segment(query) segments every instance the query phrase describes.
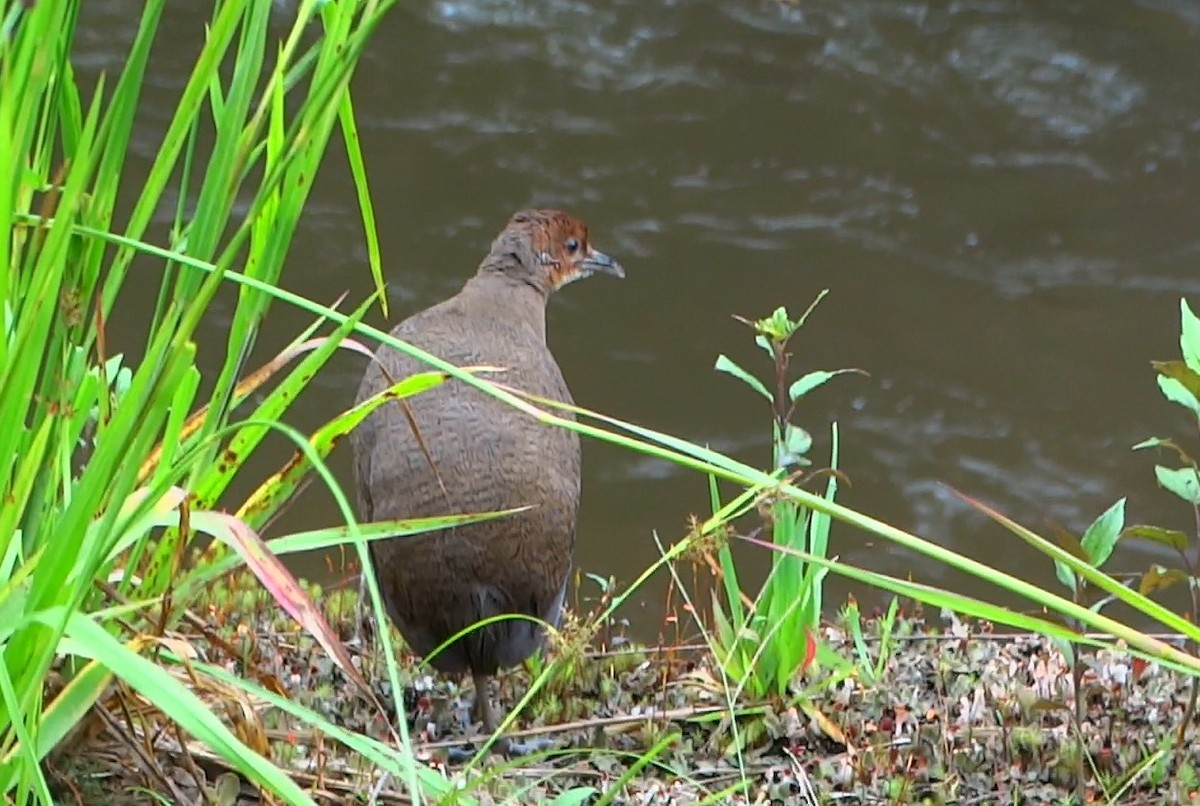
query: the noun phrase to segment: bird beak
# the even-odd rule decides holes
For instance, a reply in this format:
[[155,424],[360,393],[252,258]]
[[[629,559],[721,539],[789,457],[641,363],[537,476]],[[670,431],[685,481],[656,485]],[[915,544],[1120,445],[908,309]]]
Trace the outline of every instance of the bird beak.
[[614,259],[608,255],[589,246],[587,253],[579,265],[580,270],[588,274],[598,272],[608,274],[620,278],[625,278],[624,268]]

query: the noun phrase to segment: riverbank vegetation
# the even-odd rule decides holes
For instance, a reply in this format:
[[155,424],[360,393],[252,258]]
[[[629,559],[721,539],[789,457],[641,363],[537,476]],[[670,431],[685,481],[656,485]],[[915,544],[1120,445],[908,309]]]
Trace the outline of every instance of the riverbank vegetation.
[[[282,39],[271,33],[272,4],[233,0],[216,3],[206,37],[147,174],[131,177],[127,163],[147,65],[166,2],[147,1],[122,70],[81,87],[70,61],[78,1],[7,2],[0,18],[0,155],[9,177],[0,196],[3,334],[0,344],[0,482],[0,790],[6,803],[487,802],[625,803],[760,802],[1191,802],[1200,786],[1195,747],[1200,536],[1125,521],[1123,500],[1101,513],[1082,535],[1041,536],[963,494],[963,498],[1055,564],[1062,591],[1046,590],[838,504],[840,433],[829,433],[829,460],[812,458],[814,440],[796,420],[795,403],[843,370],[793,370],[819,362],[820,346],[802,343],[804,314],[794,320],[786,307],[746,325],[767,356],[764,375],[720,356],[715,366],[759,395],[774,447],[764,470],[669,435],[578,408],[573,422],[487,382],[492,373],[451,368],[361,322],[370,305],[386,305],[366,169],[357,148],[350,84],[363,47],[391,2],[300,2]],[[509,730],[538,740],[533,753],[503,761],[488,754],[486,737],[464,746],[458,682],[432,678],[377,628],[387,623],[371,573],[361,596],[348,581],[367,563],[366,541],[504,513],[472,513],[434,521],[361,524],[323,459],[372,408],[445,382],[454,376],[549,423],[693,470],[699,495],[691,529],[663,543],[660,560],[628,584],[580,576],[575,607],[545,653],[502,681]],[[279,281],[314,177],[334,136],[343,141],[357,188],[377,293],[348,312],[285,292]],[[364,352],[377,339],[429,361],[431,368],[304,434],[286,424],[288,410],[335,351]],[[978,598],[842,564],[829,534],[833,521],[979,578]],[[618,633],[622,607],[653,574],[669,575],[680,639],[640,646]],[[1164,398],[1200,419],[1200,320],[1181,302],[1180,359],[1154,364]],[[287,503],[313,482],[330,488],[342,520],[326,529],[262,538]],[[1157,451],[1156,479],[1200,515],[1200,482],[1192,446],[1153,437],[1137,447]],[[160,289],[141,345],[115,354],[105,325],[126,314],[124,289],[135,283]],[[278,304],[309,311],[313,324],[263,367],[247,363],[257,336]],[[295,552],[342,547],[348,585],[324,591],[295,579],[282,560]],[[1149,540],[1169,548],[1180,561],[1122,581],[1102,569],[1119,540]],[[272,431],[289,437],[296,452],[239,501],[228,490]],[[891,608],[872,615],[822,596],[829,572],[895,594]],[[236,289],[225,344],[198,343],[197,327],[222,289]],[[767,584],[751,587],[740,577],[731,546],[740,542],[774,554]],[[1190,591],[1191,611],[1180,616],[1154,598],[1175,585]],[[990,592],[1020,596],[1030,607],[1020,612],[991,603]],[[1113,602],[1140,614],[1139,629],[1105,614]],[[216,373],[199,372],[199,352],[220,357]]]

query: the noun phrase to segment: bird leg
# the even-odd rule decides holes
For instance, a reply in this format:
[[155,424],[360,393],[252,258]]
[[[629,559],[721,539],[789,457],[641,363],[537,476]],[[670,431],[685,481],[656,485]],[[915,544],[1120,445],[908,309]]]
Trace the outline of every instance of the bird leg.
[[490,676],[480,673],[474,673],[473,678],[475,694],[472,710],[472,719],[483,722],[484,730],[489,733],[494,733],[497,722],[495,712],[491,705],[488,685]]
[[[489,675],[474,672],[473,679],[475,690],[475,697],[472,709],[472,718],[482,722],[484,732],[488,734],[495,734],[498,724],[497,713],[491,702],[489,692]],[[509,740],[504,736],[497,738],[493,745],[497,752],[507,757],[510,751]]]
[[[474,674],[475,698],[472,708],[472,719],[481,721],[485,733],[492,735],[496,733],[499,722],[497,712],[490,700],[488,684],[489,676],[484,674]],[[516,756],[524,756],[531,753],[547,749],[554,746],[553,740],[548,738],[526,742],[521,742],[506,736],[498,736],[492,745],[493,749],[507,759]]]

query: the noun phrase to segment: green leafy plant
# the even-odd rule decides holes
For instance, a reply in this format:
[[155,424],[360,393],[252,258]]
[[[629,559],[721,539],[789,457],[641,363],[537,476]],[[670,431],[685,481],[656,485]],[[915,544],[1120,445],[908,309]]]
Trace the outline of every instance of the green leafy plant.
[[[1124,529],[1126,499],[1121,498],[1090,524],[1080,538],[1060,528],[1056,529],[1059,545],[1077,559],[1098,572],[1110,557]],[[1066,562],[1054,560],[1057,579],[1070,591],[1074,603],[1098,613],[1102,608],[1116,599],[1113,595],[1099,597],[1094,595],[1094,589],[1085,577],[1078,575]],[[1081,694],[1085,665],[1074,642],[1063,638],[1053,638],[1063,652],[1072,671],[1073,691],[1076,692],[1074,714],[1076,732],[1082,730],[1086,711],[1085,698]],[[1086,755],[1080,752],[1075,760],[1076,798],[1082,802],[1085,795]],[[1083,629],[1076,619],[1065,619],[1073,629]]]
[[[1178,456],[1179,466],[1155,465],[1154,472],[1158,484],[1190,506],[1196,526],[1191,536],[1180,530],[1144,524],[1131,526],[1124,532],[1128,537],[1157,544],[1171,550],[1179,561],[1173,568],[1154,562],[1142,576],[1138,591],[1144,594],[1166,590],[1182,583],[1187,584],[1192,623],[1200,622],[1200,465],[1178,442],[1169,438],[1152,437],[1134,446],[1133,450],[1160,449]],[[1200,434],[1200,319],[1192,311],[1186,299],[1180,299],[1180,360],[1152,361],[1159,389],[1166,399],[1189,411],[1192,427]],[[1187,709],[1176,738],[1176,766],[1180,763],[1186,742],[1186,728],[1192,721],[1200,694],[1200,679],[1193,678]],[[1200,643],[1191,639],[1189,648],[1194,654],[1200,647]]]
[[[773,553],[771,570],[757,597],[748,600],[739,585],[737,568],[727,541],[717,548],[718,568],[724,584],[724,601],[713,599],[715,630],[713,649],[729,677],[753,697],[787,696],[795,676],[813,662],[817,648],[816,635],[823,601],[822,585],[827,569],[784,553]],[[837,375],[857,370],[811,371],[795,380],[789,380],[790,343],[826,292],[822,292],[800,318],[794,321],[782,306],[766,318],[755,321],[738,318],[754,330],[756,343],[770,358],[774,371],[770,387],[724,355],[719,355],[714,368],[738,378],[767,401],[772,411],[772,476],[777,479],[792,478],[800,468],[812,465],[807,455],[813,443],[810,434],[791,420],[802,397]],[[774,545],[802,550],[823,558],[827,554],[830,520],[827,514],[801,505],[793,500],[768,491],[746,502],[746,507],[759,506],[767,518]],[[823,500],[833,501],[837,488],[838,436],[836,424],[832,428],[830,471]],[[714,478],[709,479],[714,514],[723,510]]]
[[[1087,528],[1082,537],[1078,538],[1062,529],[1057,530],[1060,545],[1094,569],[1100,569],[1110,557],[1124,529],[1126,499],[1122,498],[1094,520]],[[1097,611],[1110,602],[1113,597],[1106,597],[1091,603],[1091,590],[1086,579],[1079,576],[1065,562],[1054,560],[1057,578],[1071,593],[1076,602],[1088,606]]]
[[[1060,546],[1078,560],[1098,572],[1108,560],[1124,530],[1126,499],[1122,498],[1111,506],[1088,526],[1081,538],[1061,528],[1055,528],[1057,540]],[[1087,578],[1078,574],[1065,561],[1054,559],[1056,576],[1062,585],[1067,588],[1076,604],[1098,613],[1105,606],[1116,600],[1115,595],[1100,596]],[[1077,686],[1083,669],[1076,655],[1074,642],[1061,639],[1055,639],[1072,666]],[[1065,621],[1077,629],[1081,628],[1078,620],[1069,618]],[[1081,718],[1082,712],[1077,709],[1077,717]]]
[[[1054,608],[1074,634],[1050,636],[1062,650],[1071,666],[1076,693],[1081,691],[1083,667],[1077,652],[1082,643],[1094,643],[1081,634],[1085,625],[1096,626],[1095,616],[1107,605],[1117,600],[1185,637],[1192,655],[1175,654],[1175,660],[1192,670],[1200,637],[1195,626],[1200,612],[1200,466],[1175,440],[1154,437],[1135,445],[1133,450],[1165,449],[1179,456],[1180,466],[1155,465],[1155,474],[1159,485],[1191,505],[1198,526],[1194,542],[1182,531],[1147,525],[1125,526],[1125,498],[1118,501],[1092,523],[1081,538],[1057,529],[1057,546],[972,499],[966,500],[1025,540],[1054,559],[1057,578],[1070,591],[1074,612]],[[1200,320],[1192,312],[1186,300],[1181,300],[1180,361],[1152,361],[1161,391],[1166,399],[1182,406],[1192,413],[1194,427],[1200,428]],[[1121,538],[1148,541],[1172,548],[1180,559],[1180,567],[1168,568],[1156,563],[1141,575],[1136,590],[1102,571],[1102,567]],[[1180,617],[1148,597],[1182,582],[1188,583],[1191,599],[1191,619]],[[1182,765],[1187,733],[1195,712],[1200,678],[1191,671],[1191,694],[1175,740],[1175,767]],[[1084,760],[1082,753],[1076,764],[1077,798],[1083,798]],[[1132,635],[1135,631],[1106,617],[1102,622],[1117,635]],[[1077,727],[1082,723],[1084,699],[1077,695],[1074,717]],[[1144,643],[1145,635],[1139,633],[1139,643]]]
[[893,632],[899,611],[899,600],[893,596],[887,610],[877,622],[878,642],[879,646],[873,656],[863,629],[863,619],[856,600],[852,598],[843,610],[842,619],[854,645],[858,674],[865,684],[872,685],[882,679],[888,663],[894,652],[892,641]]

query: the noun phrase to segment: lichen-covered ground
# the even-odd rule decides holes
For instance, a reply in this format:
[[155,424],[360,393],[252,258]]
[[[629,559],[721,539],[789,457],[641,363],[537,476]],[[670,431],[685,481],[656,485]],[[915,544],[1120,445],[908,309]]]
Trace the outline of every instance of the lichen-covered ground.
[[[633,646],[607,630],[592,631],[570,616],[545,684],[526,706],[511,734],[529,753],[506,760],[494,754],[472,765],[466,713],[473,692],[420,670],[412,658],[401,653],[404,713],[419,758],[481,803],[543,803],[574,787],[591,787],[617,804],[756,803],[768,804],[1071,803],[1080,777],[1086,803],[1200,803],[1198,725],[1188,725],[1180,753],[1176,743],[1191,693],[1191,680],[1119,653],[1083,651],[1083,719],[1076,720],[1071,669],[1054,643],[1036,636],[1003,636],[953,617],[923,617],[918,611],[900,617],[884,643],[876,619],[864,622],[865,645],[857,650],[840,617],[822,629],[821,640],[854,665],[854,675],[835,674],[827,663],[808,670],[790,702],[730,700],[728,686],[701,643],[668,647]],[[47,768],[62,803],[207,803],[220,806],[261,801],[251,785],[229,771],[212,752],[175,730],[153,704],[117,687],[76,736],[48,760]],[[355,732],[386,740],[389,724],[312,641],[243,580],[215,597],[177,635],[199,658],[260,682]],[[290,770],[320,803],[408,803],[397,781],[383,779],[375,765],[274,707],[202,675],[189,680],[246,742]],[[361,629],[353,593],[343,591],[318,597],[363,674],[388,709],[394,705],[370,626]],[[507,709],[523,696],[545,663],[535,662],[504,676],[493,693]]]

